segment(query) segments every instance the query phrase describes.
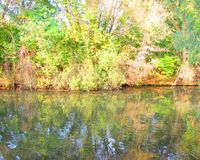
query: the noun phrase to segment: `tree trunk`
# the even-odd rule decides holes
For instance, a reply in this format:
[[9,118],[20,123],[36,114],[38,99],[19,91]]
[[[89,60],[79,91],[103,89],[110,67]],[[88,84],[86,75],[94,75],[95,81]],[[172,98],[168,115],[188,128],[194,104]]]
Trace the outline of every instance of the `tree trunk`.
[[188,64],[188,55],[186,51],[184,49],[182,53],[182,58],[183,64]]

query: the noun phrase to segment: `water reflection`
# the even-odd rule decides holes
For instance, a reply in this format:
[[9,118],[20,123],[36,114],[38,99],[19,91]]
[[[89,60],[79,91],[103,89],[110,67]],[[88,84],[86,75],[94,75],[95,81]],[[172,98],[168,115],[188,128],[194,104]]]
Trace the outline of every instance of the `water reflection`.
[[129,89],[115,92],[77,93],[70,94],[63,92],[59,93],[29,92],[22,92],[0,91],[0,160],[15,159],[15,160],[30,159],[32,160],[37,159],[95,159],[99,160],[114,159],[140,160],[151,159],[165,159],[169,160],[182,159],[200,159],[200,92],[199,88],[143,88],[139,89]]

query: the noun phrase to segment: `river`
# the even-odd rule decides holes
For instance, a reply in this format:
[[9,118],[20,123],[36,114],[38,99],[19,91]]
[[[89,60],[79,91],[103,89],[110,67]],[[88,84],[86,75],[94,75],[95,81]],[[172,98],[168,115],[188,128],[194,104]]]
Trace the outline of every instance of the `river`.
[[200,159],[200,88],[196,87],[142,87],[140,88],[129,88],[118,91],[104,91],[85,93],[51,92],[5,91],[0,91],[0,160],[41,160],[45,159],[52,160],[71,160],[88,159],[105,160],[109,159],[138,160],[147,160],[151,159],[160,160],[173,160],[180,159],[185,160],[196,159]]

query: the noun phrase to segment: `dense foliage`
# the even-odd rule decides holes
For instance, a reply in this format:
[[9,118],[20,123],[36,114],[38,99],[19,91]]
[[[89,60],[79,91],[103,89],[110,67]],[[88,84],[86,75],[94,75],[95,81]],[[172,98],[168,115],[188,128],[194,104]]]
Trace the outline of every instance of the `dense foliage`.
[[[22,88],[49,88],[79,90],[89,90],[118,88],[127,83],[127,63],[132,62],[134,68],[142,68],[135,71],[133,75],[137,76],[136,72],[143,73],[142,77],[148,78],[152,70],[158,75],[168,79],[176,74],[180,66],[188,62],[192,65],[197,65],[200,58],[199,49],[200,51],[200,4],[199,0],[164,0],[160,2],[153,0],[112,0],[106,1],[102,0],[86,1],[71,0],[67,1],[29,0],[0,0],[0,63],[1,67],[0,74],[0,85],[10,87],[16,86]],[[143,70],[150,71],[144,73]]]

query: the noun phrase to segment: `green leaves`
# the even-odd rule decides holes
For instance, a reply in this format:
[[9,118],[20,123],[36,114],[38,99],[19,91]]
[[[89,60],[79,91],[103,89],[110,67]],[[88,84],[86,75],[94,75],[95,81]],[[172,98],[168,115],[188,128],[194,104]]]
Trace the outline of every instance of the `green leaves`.
[[[37,73],[38,84],[39,88],[48,88],[55,87],[71,89],[75,88],[88,90],[96,88],[119,88],[125,81],[124,75],[126,71],[122,70],[120,59],[123,59],[124,67],[127,61],[133,61],[140,58],[138,54],[142,50],[142,46],[148,46],[159,50],[166,51],[158,54],[166,54],[156,58],[156,64],[151,68],[156,68],[159,74],[169,77],[174,76],[180,63],[179,57],[184,50],[189,58],[191,64],[197,64],[200,59],[200,37],[199,0],[183,0],[178,3],[174,0],[166,0],[163,4],[154,0],[144,1],[118,1],[113,1],[113,3],[106,4],[102,1],[87,1],[84,3],[76,0],[51,2],[47,0],[35,0],[33,4],[27,6],[20,0],[12,6],[17,7],[16,13],[12,15],[6,13],[7,21],[2,21],[0,25],[0,63],[9,62],[12,70],[16,70],[13,64],[16,60],[20,47],[25,46]],[[149,53],[144,53],[144,59],[152,56],[150,50],[145,51]],[[8,10],[13,10],[9,6]],[[167,56],[172,53],[174,55]],[[55,79],[55,74],[58,75]],[[150,63],[149,61],[144,63]]]
[[200,29],[199,10],[199,0],[193,0],[189,1],[187,0],[183,0],[178,3],[170,1],[169,4],[174,7],[170,8],[172,12],[174,19],[178,19],[178,26],[173,35],[173,40],[174,48],[179,52],[187,52],[189,59],[190,63],[193,64],[197,64],[200,60],[200,52],[199,54],[200,46]]
[[180,59],[178,57],[174,56],[169,56],[167,55],[162,58],[158,59],[158,63],[156,65],[159,70],[161,73],[162,74],[168,76],[166,77],[170,77],[172,76],[176,73],[178,66],[179,68],[180,63]]
[[13,63],[14,63],[17,57],[16,51],[17,51],[19,43],[19,32],[18,28],[14,25],[10,23],[8,24],[0,24],[0,64],[2,64],[6,62]]

